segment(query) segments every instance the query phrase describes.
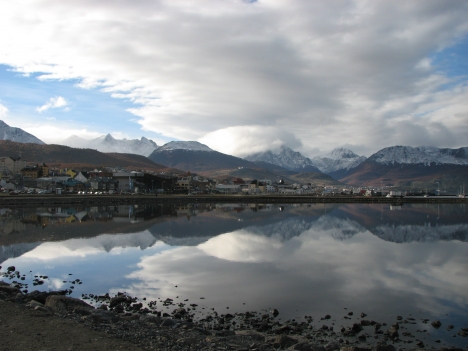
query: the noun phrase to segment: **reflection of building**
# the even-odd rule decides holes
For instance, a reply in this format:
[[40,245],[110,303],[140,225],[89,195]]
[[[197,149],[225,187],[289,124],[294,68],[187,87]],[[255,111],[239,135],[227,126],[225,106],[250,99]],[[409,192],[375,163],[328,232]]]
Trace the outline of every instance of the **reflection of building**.
[[7,217],[2,216],[2,218],[0,222],[0,233],[6,235],[17,232],[24,231],[26,228],[25,224],[20,221],[19,219],[15,218],[12,216],[5,216]]

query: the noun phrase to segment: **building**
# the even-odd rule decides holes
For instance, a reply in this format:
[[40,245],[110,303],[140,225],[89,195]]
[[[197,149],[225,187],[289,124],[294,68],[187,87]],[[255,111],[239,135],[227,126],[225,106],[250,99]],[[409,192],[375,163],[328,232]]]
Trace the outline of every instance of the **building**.
[[7,157],[3,156],[5,157],[0,157],[0,171],[6,170],[10,171],[13,175],[16,174],[20,173],[21,169],[22,169],[27,166],[25,161],[21,161],[21,157],[15,157],[9,156]]
[[36,179],[42,177],[47,177],[49,174],[49,167],[43,163],[40,167],[38,164],[34,166],[26,166],[20,170],[20,172],[24,178],[32,179]]

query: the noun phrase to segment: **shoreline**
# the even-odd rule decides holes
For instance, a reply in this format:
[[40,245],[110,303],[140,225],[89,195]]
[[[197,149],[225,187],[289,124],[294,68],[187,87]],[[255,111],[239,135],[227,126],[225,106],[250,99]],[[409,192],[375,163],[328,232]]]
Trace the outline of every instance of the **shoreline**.
[[[304,316],[304,320],[281,320],[278,316],[282,313],[274,309],[265,312],[255,311],[219,313],[213,309],[206,309],[201,319],[195,319],[195,314],[200,311],[197,304],[179,303],[168,297],[164,300],[148,301],[122,293],[113,296],[105,295],[82,295],[81,299],[67,296],[67,290],[22,292],[24,285],[17,282],[8,283],[0,280],[0,339],[15,318],[15,332],[23,336],[7,340],[8,350],[26,350],[18,343],[25,343],[25,334],[35,338],[39,335],[47,335],[55,350],[108,350],[121,348],[128,350],[203,350],[266,351],[287,350],[310,351],[361,351],[434,350],[467,351],[468,346],[464,349],[446,345],[438,347],[437,340],[423,341],[408,331],[407,324],[415,324],[415,318],[398,316],[392,325],[367,319],[367,315],[363,313],[347,328],[334,325],[332,317],[328,315],[320,318],[320,326],[311,324],[316,316]],[[439,321],[426,319],[427,328],[447,328],[464,338],[468,336],[468,328],[455,328],[451,326],[441,326]],[[78,348],[67,346],[70,341],[62,336],[76,332],[85,340]],[[20,277],[20,273],[9,268],[0,275],[10,280]],[[38,319],[42,319],[44,323],[34,324]],[[10,313],[15,310],[14,319]],[[83,346],[88,342],[94,345]],[[95,342],[91,342],[91,333]]]
[[468,198],[452,197],[445,196],[437,197],[397,197],[393,198],[381,197],[349,196],[321,196],[299,195],[292,196],[284,195],[209,195],[160,195],[156,196],[150,195],[77,195],[73,194],[55,195],[31,195],[22,194],[18,195],[0,195],[0,205],[7,206],[29,206],[58,205],[88,205],[92,206],[99,205],[142,204],[217,203],[266,203],[270,204],[313,203],[346,203],[381,204],[402,205],[408,203],[431,204],[468,204]]

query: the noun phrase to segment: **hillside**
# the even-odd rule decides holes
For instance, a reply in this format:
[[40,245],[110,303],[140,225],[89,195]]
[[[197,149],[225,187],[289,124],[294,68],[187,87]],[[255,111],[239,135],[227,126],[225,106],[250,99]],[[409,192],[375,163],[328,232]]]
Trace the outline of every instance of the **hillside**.
[[27,162],[44,163],[50,166],[71,167],[95,167],[108,166],[113,167],[117,166],[156,171],[168,171],[170,168],[154,162],[143,156],[132,154],[104,153],[91,149],[80,149],[59,145],[42,145],[26,143],[18,143],[10,141],[4,141],[0,140],[0,156],[21,156],[22,160]]
[[394,186],[404,190],[410,190],[421,191],[426,189],[432,192],[438,187],[436,183],[439,182],[439,188],[447,193],[456,194],[459,188],[463,183],[468,184],[468,166],[458,165],[434,165],[428,166],[421,164],[401,164],[395,165],[391,164],[385,165],[366,160],[353,170],[352,174],[340,179],[341,182],[352,185],[385,186]]
[[290,176],[290,178],[299,183],[305,184],[309,183],[321,186],[338,186],[344,184],[334,179],[330,176],[326,174],[319,172],[306,172],[304,173],[300,173]]
[[211,171],[230,169],[234,169],[240,167],[249,167],[256,166],[252,163],[240,158],[214,151],[191,150],[181,149],[166,150],[162,149],[156,149],[148,158],[155,162],[179,169],[192,172]]

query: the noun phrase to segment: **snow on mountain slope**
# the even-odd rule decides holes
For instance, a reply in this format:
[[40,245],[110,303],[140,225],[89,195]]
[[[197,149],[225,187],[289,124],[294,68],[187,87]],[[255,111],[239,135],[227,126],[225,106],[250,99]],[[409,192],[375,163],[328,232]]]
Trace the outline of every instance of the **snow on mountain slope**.
[[440,165],[444,164],[463,165],[468,165],[468,147],[464,147],[459,149],[439,148],[433,147],[427,147],[393,146],[381,150],[369,157],[367,161],[372,161],[377,163],[386,165],[395,164],[421,164],[428,165],[433,164]]
[[257,161],[261,161],[280,166],[291,171],[304,172],[308,172],[319,171],[312,161],[308,158],[302,155],[302,154],[282,145],[278,150],[271,150],[264,152],[258,153],[245,157],[246,160],[254,162]]
[[2,121],[0,119],[0,140],[7,140],[15,142],[24,143],[45,144],[45,143],[33,135],[19,128],[11,127]]
[[114,139],[110,133],[91,140],[84,139],[74,135],[63,141],[62,144],[72,147],[87,148],[95,149],[101,152],[106,152],[127,153],[148,156],[157,148],[157,144],[153,141],[143,137],[140,139],[133,139],[129,140],[125,139]]
[[363,156],[359,156],[350,150],[342,148],[335,148],[331,153],[321,156],[314,157],[312,161],[317,168],[324,173],[328,174],[334,172],[343,170],[347,171],[358,166],[361,163],[367,159]]
[[157,149],[158,153],[160,151],[181,150],[200,151],[203,151],[212,152],[213,150],[207,146],[196,141],[171,141],[162,146],[158,148]]

